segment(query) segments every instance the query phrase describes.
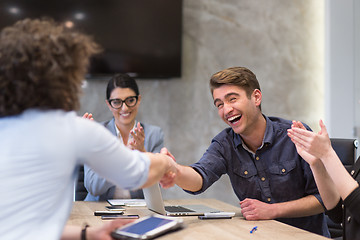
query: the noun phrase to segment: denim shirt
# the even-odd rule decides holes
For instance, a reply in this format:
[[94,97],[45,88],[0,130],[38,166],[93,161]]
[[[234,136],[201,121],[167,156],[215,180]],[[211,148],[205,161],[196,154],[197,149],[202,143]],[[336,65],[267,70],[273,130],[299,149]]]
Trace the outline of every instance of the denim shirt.
[[[203,184],[202,189],[196,192],[188,192],[194,194],[202,193],[224,174],[228,174],[234,191],[237,197],[241,200],[248,198],[256,199],[268,203],[276,203],[285,202],[298,199],[310,195],[314,195],[319,201],[323,205],[321,198],[316,186],[310,167],[297,153],[295,146],[287,135],[287,131],[291,126],[292,122],[280,118],[263,116],[266,120],[266,128],[262,146],[254,153],[250,152],[243,147],[243,143],[241,137],[230,128],[225,129],[216,136],[212,141],[210,146],[199,161],[191,166],[203,177]],[[330,236],[323,213],[311,216],[296,218],[288,218],[276,219],[282,222],[328,237]]]

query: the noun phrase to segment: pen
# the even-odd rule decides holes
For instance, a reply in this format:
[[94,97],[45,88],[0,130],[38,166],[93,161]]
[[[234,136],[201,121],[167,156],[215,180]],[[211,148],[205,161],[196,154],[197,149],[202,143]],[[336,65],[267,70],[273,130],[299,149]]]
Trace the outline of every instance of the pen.
[[250,232],[251,233],[255,232],[257,230],[257,226],[256,226],[252,228]]

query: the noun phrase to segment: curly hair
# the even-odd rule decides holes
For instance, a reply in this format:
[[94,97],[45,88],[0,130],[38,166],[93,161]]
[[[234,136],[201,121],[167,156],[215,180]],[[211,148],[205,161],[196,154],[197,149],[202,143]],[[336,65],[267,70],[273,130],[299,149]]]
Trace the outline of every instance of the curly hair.
[[4,28],[0,34],[0,117],[15,115],[20,114],[24,111],[31,108],[42,109],[61,109],[65,111],[70,111],[78,109],[80,104],[79,99],[79,94],[81,90],[81,83],[87,70],[90,56],[101,51],[100,46],[94,42],[90,36],[81,33],[67,28],[51,19],[27,19],[19,21],[10,27]]

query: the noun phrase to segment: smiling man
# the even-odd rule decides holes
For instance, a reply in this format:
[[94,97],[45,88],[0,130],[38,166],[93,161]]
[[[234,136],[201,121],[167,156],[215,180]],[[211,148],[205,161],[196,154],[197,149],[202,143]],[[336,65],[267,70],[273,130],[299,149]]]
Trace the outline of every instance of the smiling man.
[[295,146],[287,135],[287,129],[291,128],[291,121],[275,117],[268,117],[262,114],[261,109],[262,94],[257,78],[249,69],[242,67],[232,67],[216,73],[210,78],[210,86],[215,105],[219,115],[230,127],[225,129],[213,138],[210,146],[198,162],[190,166],[178,165],[178,174],[172,181],[162,182],[163,188],[176,184],[188,192],[194,194],[202,193],[224,174],[228,174],[235,194],[239,198],[243,216],[248,220],[254,220],[275,219],[293,226],[329,237],[329,233],[324,216],[324,207],[309,166],[297,153]]

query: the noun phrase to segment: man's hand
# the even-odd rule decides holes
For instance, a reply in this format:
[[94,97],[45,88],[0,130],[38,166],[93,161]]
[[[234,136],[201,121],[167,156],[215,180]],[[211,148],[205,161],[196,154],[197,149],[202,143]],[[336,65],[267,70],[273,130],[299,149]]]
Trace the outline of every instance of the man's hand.
[[270,220],[275,218],[275,215],[274,210],[272,204],[265,203],[255,199],[251,199],[247,198],[240,202],[241,211],[246,220]]
[[169,152],[167,148],[163,147],[160,152],[160,153],[170,156],[176,163],[176,160],[174,156]]

